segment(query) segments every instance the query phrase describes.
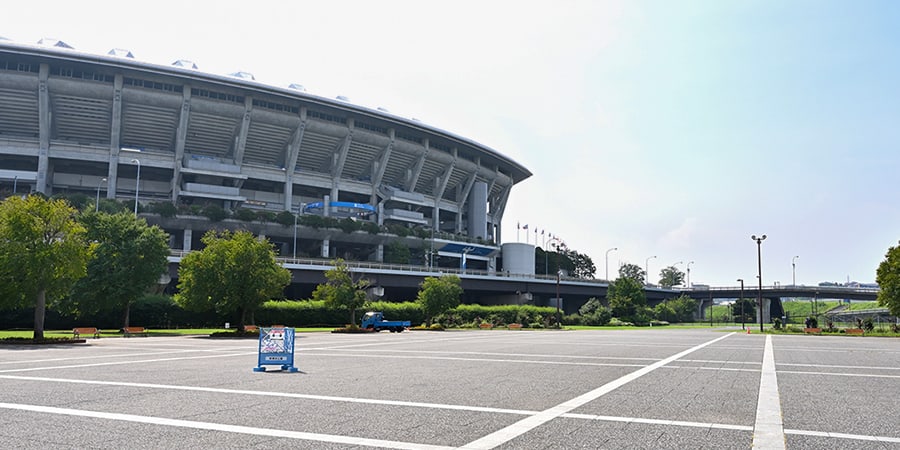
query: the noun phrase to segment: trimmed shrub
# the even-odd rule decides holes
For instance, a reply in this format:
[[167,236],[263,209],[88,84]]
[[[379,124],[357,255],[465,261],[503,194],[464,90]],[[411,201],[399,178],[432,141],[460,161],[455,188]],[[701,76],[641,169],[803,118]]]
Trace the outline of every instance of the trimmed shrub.
[[246,208],[240,208],[235,211],[234,216],[237,219],[246,222],[251,222],[257,219],[257,214],[254,210]]
[[207,217],[211,222],[220,222],[226,218],[227,218],[228,214],[223,208],[217,205],[211,204],[203,208],[201,212],[203,216]]

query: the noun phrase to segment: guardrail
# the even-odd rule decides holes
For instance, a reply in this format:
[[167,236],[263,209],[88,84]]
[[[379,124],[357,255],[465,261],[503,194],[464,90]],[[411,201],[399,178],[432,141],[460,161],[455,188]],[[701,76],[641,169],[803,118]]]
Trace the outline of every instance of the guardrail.
[[[471,275],[501,278],[531,280],[537,279],[555,281],[557,275],[534,274],[536,275],[515,274],[499,271],[492,272],[483,270],[440,267],[383,263],[368,261],[357,261],[345,260],[345,264],[350,268],[377,270],[385,270],[401,272],[421,272],[437,274],[443,274],[448,273],[460,275]],[[276,261],[284,265],[308,266],[325,268],[332,267],[334,259],[326,258],[306,258],[276,257]],[[585,279],[562,276],[560,281],[608,284],[607,280],[593,279]],[[170,257],[179,259],[191,252],[182,250],[170,250]]]
[[[812,292],[813,291],[820,293],[857,293],[870,294],[879,292],[880,288],[843,287],[837,286],[816,286],[794,285],[773,285],[771,286],[763,286],[762,290],[770,290],[793,291],[799,290]],[[721,291],[733,291],[740,290],[741,286],[727,287],[711,287],[693,288],[683,288],[680,290],[692,292]],[[745,285],[743,289],[746,291],[754,291],[758,290],[758,286],[754,285]]]

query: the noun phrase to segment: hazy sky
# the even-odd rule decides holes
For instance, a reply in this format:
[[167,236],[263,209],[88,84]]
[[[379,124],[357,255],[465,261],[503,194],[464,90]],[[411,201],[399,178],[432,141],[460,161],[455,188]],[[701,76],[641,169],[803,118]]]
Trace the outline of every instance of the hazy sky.
[[735,286],[737,277],[755,285],[757,249],[750,235],[768,234],[762,246],[763,282],[790,284],[795,255],[797,284],[852,280],[871,283],[887,249],[900,240],[900,151],[900,2],[894,1],[516,1],[390,1],[192,2],[160,0],[149,2],[39,2],[11,2],[0,15],[0,36],[31,44],[43,37],[58,38],[83,51],[105,53],[113,47],[130,49],[139,60],[167,65],[180,58],[194,61],[204,71],[221,74],[243,70],[272,85],[303,84],[310,92],[329,97],[343,94],[359,105],[383,107],[485,144],[527,166],[535,175],[515,187],[505,213],[504,241],[526,240],[516,223],[529,225],[529,241],[534,243],[534,228],[559,236],[573,249],[591,256],[602,279],[607,249],[611,276],[624,261],[649,267],[653,282],[663,266],[692,261],[691,282]]

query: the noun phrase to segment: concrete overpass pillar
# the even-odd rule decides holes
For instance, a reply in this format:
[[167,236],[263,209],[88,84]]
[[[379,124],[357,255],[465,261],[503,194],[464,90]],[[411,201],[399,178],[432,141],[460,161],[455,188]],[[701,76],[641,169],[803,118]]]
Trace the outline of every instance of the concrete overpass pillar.
[[772,300],[768,298],[762,298],[762,317],[763,323],[771,323],[771,306]]

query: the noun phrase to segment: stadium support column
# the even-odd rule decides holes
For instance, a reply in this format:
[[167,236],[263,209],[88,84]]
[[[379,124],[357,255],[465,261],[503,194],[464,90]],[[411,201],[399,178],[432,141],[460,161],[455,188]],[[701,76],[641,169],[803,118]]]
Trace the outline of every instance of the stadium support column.
[[183,90],[181,110],[179,118],[178,128],[176,130],[174,159],[173,164],[173,176],[171,182],[172,202],[176,204],[180,195],[181,175],[181,170],[184,165],[184,155],[191,104],[191,90],[190,85],[185,85]]
[[[114,96],[112,110],[110,137],[110,149],[107,180],[117,179],[118,165],[118,156],[121,146],[122,112],[122,98],[123,76],[120,74],[116,74],[114,80]],[[107,198],[115,198],[115,189],[108,188],[115,183],[108,183]]]
[[476,238],[487,239],[487,184],[480,181],[475,183],[473,188],[470,193],[468,201],[468,224],[467,222],[468,236],[471,238]]
[[299,154],[299,150],[303,140],[306,124],[306,109],[301,107],[300,114],[300,121],[293,135],[286,154],[284,164],[285,175],[284,200],[284,207],[287,212],[293,210],[293,183]]
[[41,64],[39,70],[39,141],[38,170],[35,189],[38,192],[45,194],[51,194],[48,190],[49,153],[50,137],[50,118],[51,114],[48,88],[49,64]]
[[[321,251],[321,257],[325,258],[329,258],[330,246],[330,239],[326,238],[322,240]],[[327,195],[323,198],[323,216],[328,217],[330,216],[331,203],[330,201],[331,197]]]

